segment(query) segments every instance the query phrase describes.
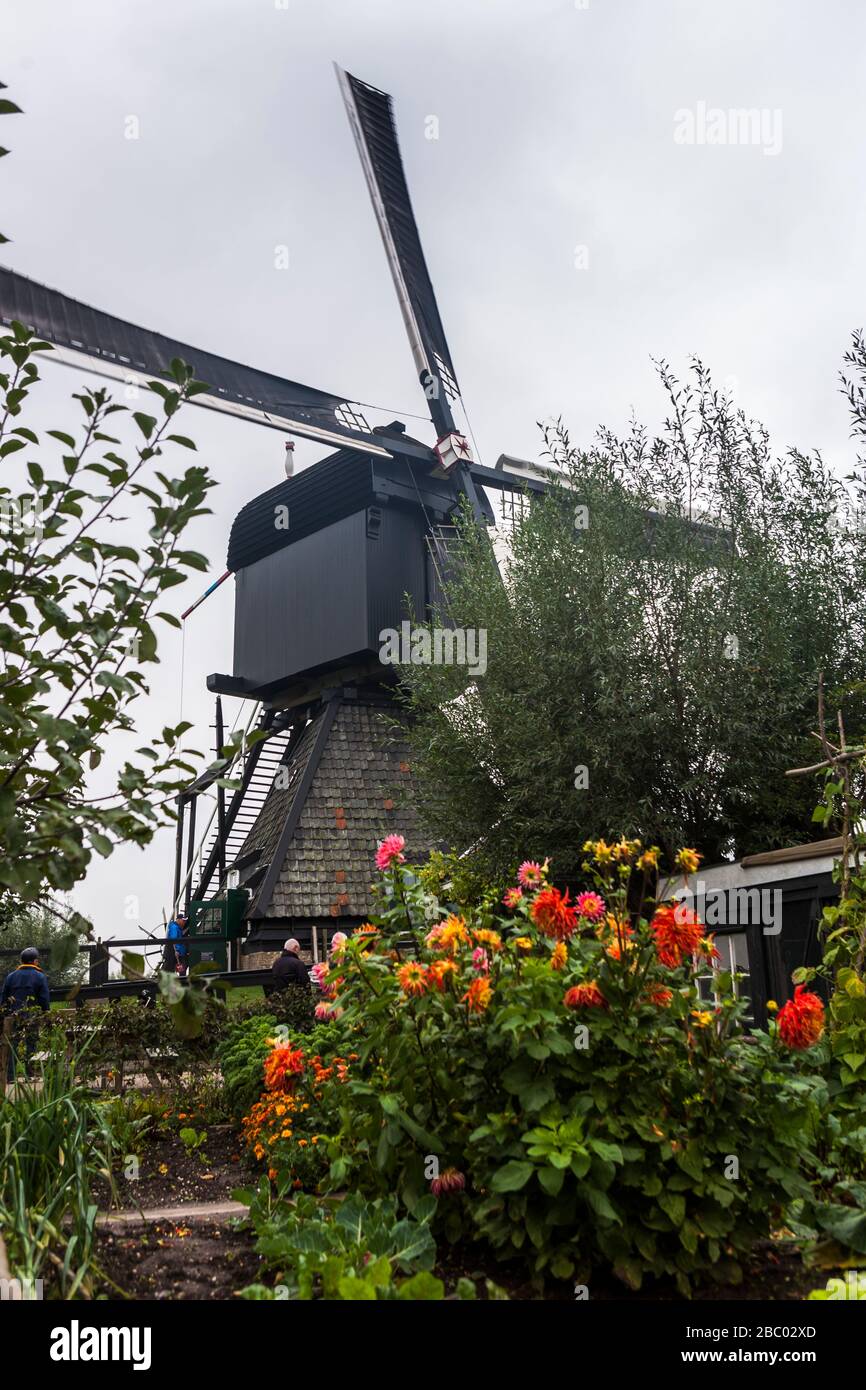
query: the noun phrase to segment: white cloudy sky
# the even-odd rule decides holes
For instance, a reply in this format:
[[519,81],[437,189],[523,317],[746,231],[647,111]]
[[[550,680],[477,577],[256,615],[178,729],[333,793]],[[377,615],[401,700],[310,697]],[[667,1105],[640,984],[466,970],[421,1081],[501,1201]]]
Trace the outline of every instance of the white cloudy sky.
[[[655,425],[663,408],[649,358],[664,355],[680,368],[697,352],[770,429],[778,446],[820,447],[840,467],[849,459],[848,424],[836,377],[851,330],[862,325],[866,262],[862,81],[866,7],[850,0],[611,0],[276,0],[5,0],[0,26],[4,80],[27,115],[4,122],[3,141],[15,151],[1,166],[5,263],[71,295],[203,347],[388,409],[382,420],[424,410],[331,62],[394,94],[404,158],[428,261],[483,462],[504,451],[530,457],[538,452],[537,420],[562,413],[578,440],[588,441],[599,422],[623,429],[631,409]],[[229,525],[241,504],[282,477],[281,436],[199,411],[184,423],[221,484],[194,540],[221,573]],[[142,926],[154,927],[170,898],[173,836],[168,830],[147,851],[123,850],[96,866],[76,897],[103,933],[130,934],[123,905],[137,898]],[[204,677],[231,668],[232,584],[228,583],[189,621],[182,711],[205,729],[213,715]],[[722,108],[758,107],[782,113],[781,151],[675,143],[675,113],[701,103]],[[170,634],[139,721],[147,734],[180,711],[180,640]],[[53,366],[30,423],[61,425],[75,375]],[[179,613],[204,585],[198,578],[170,593]],[[274,269],[274,247],[289,247],[289,270]],[[125,139],[129,116],[138,117],[140,138]],[[577,246],[587,247],[588,268],[574,266]],[[430,115],[438,117],[439,139],[426,139]],[[297,457],[307,463],[319,453],[301,442]]]

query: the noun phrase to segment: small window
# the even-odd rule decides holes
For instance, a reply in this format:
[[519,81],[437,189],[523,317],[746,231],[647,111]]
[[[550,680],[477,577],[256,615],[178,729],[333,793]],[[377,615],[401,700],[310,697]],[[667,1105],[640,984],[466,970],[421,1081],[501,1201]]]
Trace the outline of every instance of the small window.
[[748,999],[750,995],[750,970],[746,932],[727,932],[715,934],[714,943],[720,957],[707,972],[698,977],[698,983],[701,999],[708,1003],[718,1004],[720,1001],[715,989],[715,977],[719,972],[730,971],[733,978],[733,988],[735,996]]

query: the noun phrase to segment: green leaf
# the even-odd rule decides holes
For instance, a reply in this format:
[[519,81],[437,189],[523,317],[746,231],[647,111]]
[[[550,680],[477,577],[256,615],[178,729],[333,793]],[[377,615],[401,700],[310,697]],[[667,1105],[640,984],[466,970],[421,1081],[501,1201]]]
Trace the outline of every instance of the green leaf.
[[517,1191],[524,1187],[535,1169],[531,1162],[514,1160],[507,1163],[494,1174],[491,1184],[492,1189],[497,1192]]

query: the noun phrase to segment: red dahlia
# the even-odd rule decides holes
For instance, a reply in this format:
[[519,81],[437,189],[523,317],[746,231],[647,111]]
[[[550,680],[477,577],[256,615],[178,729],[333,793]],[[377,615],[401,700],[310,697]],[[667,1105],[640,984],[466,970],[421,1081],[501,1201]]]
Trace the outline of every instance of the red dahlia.
[[794,998],[786,1003],[778,1013],[778,1027],[779,1035],[785,1045],[793,1049],[802,1050],[811,1046],[819,1040],[823,1032],[824,1024],[824,1004],[816,994],[806,991],[804,985],[796,985]]
[[548,887],[539,892],[531,905],[530,912],[537,927],[544,935],[560,940],[568,939],[576,929],[577,921],[577,911],[569,901],[569,893],[561,894],[559,890],[553,887]]

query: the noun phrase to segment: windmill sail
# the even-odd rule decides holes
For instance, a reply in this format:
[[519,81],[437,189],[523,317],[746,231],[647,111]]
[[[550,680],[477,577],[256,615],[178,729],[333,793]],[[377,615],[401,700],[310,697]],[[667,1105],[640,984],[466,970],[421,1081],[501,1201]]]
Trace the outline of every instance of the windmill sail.
[[436,401],[448,410],[441,393],[428,387],[440,382],[445,394],[453,400],[459,396],[458,383],[421,244],[399,150],[390,96],[337,67],[338,77],[380,229],[419,376],[428,388],[431,410],[441,435],[454,427],[449,414],[444,420],[437,419]]
[[[194,403],[257,421],[322,442],[343,446],[350,442],[357,448],[373,454],[390,455],[390,440],[379,431],[372,431],[363,415],[348,399],[264,372],[138,326],[44,286],[5,267],[0,267],[0,323],[19,321],[59,349],[79,354],[98,362],[104,374],[115,377],[143,375],[171,379],[170,362],[179,357],[192,367],[197,378],[210,386],[210,393],[194,397]],[[401,439],[400,453],[429,452]]]

